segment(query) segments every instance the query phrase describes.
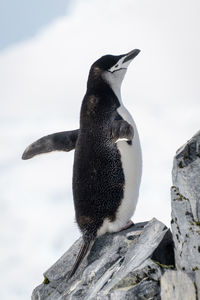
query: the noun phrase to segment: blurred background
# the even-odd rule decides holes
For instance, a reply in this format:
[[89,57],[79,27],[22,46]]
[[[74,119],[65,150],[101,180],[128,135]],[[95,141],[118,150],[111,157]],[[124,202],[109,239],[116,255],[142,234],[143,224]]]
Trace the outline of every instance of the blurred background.
[[30,300],[32,289],[43,281],[43,274],[69,247],[80,235],[75,223],[71,183],[72,179],[73,151],[69,153],[58,152],[40,156],[28,161],[22,161],[21,156],[26,146],[35,140],[47,134],[79,127],[79,112],[83,96],[85,92],[88,73],[91,64],[102,55],[125,53],[135,48],[141,49],[141,53],[130,66],[122,86],[122,99],[137,123],[143,151],[143,174],[139,201],[136,212],[133,218],[134,222],[145,221],[155,217],[170,227],[170,194],[172,162],[175,151],[200,129],[200,54],[200,18],[200,2],[196,0],[151,0],[37,0],[0,0],[0,139],[1,143],[0,154],[0,280],[1,284],[0,299],[9,300]]

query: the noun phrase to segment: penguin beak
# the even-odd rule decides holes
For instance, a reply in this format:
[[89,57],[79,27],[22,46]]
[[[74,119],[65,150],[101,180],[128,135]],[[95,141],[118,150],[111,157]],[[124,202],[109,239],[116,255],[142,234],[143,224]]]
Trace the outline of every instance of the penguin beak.
[[130,53],[125,54],[124,59],[122,63],[122,64],[126,63],[127,65],[128,66],[131,61],[140,53],[140,50],[139,49],[135,49],[129,52]]
[[120,58],[117,63],[108,70],[109,72],[114,73],[117,71],[122,70],[126,70],[128,67],[130,63],[140,52],[140,50],[139,49],[135,49],[131,51],[126,54],[118,56],[120,57]]

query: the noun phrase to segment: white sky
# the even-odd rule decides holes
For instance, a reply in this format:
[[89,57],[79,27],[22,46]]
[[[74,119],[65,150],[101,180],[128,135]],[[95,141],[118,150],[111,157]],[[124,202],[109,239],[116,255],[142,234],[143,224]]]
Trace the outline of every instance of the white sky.
[[172,161],[176,150],[199,129],[200,89],[199,81],[200,65],[199,50],[200,23],[199,19],[200,1],[125,0],[93,0],[77,1],[69,16],[60,18],[40,32],[33,38],[0,52],[0,96],[2,107],[0,111],[1,138],[0,167],[1,194],[0,201],[0,239],[2,243],[0,261],[2,273],[1,282],[5,288],[0,291],[0,299],[28,299],[33,288],[42,281],[42,274],[72,243],[79,235],[74,219],[73,202],[71,188],[73,153],[57,153],[41,156],[29,161],[21,161],[20,156],[27,145],[39,137],[53,132],[78,128],[80,105],[85,92],[89,67],[96,59],[105,54],[118,54],[125,53],[137,47],[142,51],[130,66],[123,83],[122,92],[122,99],[137,123],[143,150],[143,175],[139,202],[133,221],[135,222],[148,220],[154,216],[169,226],[170,220],[170,194]]

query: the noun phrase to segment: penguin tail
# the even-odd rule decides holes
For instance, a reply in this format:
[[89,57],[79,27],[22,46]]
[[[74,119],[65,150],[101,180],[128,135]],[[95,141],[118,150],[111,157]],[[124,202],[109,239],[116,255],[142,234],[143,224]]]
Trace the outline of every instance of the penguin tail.
[[81,263],[85,257],[86,257],[94,242],[95,241],[90,239],[86,240],[83,240],[83,242],[80,249],[75,262],[72,268],[67,277],[67,280],[69,280],[75,273]]

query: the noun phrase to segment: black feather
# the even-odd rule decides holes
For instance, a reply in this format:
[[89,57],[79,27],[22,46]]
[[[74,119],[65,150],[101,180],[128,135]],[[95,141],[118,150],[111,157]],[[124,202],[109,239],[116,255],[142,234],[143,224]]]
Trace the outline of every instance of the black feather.
[[86,256],[89,251],[91,247],[94,242],[93,240],[85,240],[85,242],[84,240],[80,249],[75,262],[69,274],[68,275],[67,280],[69,280],[75,273],[81,263]]

